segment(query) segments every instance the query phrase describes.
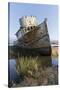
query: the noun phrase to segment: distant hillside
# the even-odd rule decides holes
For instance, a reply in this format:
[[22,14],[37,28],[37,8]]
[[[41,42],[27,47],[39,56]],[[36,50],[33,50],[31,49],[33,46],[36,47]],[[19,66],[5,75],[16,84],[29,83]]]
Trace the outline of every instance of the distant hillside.
[[57,44],[58,46],[58,40],[55,40],[51,41],[51,44]]

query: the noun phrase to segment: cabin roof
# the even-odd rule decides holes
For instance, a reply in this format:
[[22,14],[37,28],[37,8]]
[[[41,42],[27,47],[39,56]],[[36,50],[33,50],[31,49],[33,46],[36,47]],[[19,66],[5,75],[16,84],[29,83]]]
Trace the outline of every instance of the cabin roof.
[[[21,31],[21,29],[25,28],[23,27],[19,27],[21,28],[17,31],[15,35],[18,36],[19,31]],[[37,27],[41,27],[39,26],[43,23],[43,22],[38,25],[37,26]],[[46,22],[48,20],[45,18],[44,22]]]

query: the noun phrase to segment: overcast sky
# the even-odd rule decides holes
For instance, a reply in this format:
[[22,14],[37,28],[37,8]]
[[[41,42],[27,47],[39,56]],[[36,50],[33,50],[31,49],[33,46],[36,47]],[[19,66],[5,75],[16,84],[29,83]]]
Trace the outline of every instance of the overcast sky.
[[47,18],[48,28],[49,33],[50,37],[50,40],[58,40],[58,6],[56,5],[50,5],[38,4],[34,4],[20,3],[10,3],[9,8],[9,30],[10,34],[9,32],[10,36],[10,39],[16,39],[16,38],[15,34],[20,27],[19,21],[19,17],[20,18],[23,16],[27,16],[25,15],[29,16],[32,15],[37,17],[38,23],[40,23],[44,21],[44,18]]

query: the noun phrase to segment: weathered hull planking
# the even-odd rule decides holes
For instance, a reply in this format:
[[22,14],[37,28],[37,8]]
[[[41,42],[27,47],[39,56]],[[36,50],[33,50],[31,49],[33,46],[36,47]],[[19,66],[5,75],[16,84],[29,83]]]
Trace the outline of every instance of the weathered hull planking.
[[19,38],[18,39],[16,45],[20,47],[20,48],[24,48],[26,51],[26,49],[30,51],[28,52],[33,51],[31,53],[35,52],[35,51],[40,54],[45,55],[51,55],[51,49],[50,40],[48,32],[46,20],[45,21],[37,26],[34,27],[34,26],[26,29],[30,29],[30,30]]

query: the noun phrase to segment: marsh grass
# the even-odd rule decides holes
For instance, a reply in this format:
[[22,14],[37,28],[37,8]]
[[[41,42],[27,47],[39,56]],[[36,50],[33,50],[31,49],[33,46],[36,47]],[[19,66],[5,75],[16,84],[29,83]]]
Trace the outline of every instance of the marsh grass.
[[19,73],[24,75],[28,75],[29,72],[32,76],[32,72],[37,71],[38,70],[38,66],[37,57],[36,58],[26,57],[20,57],[18,61],[17,62],[16,68],[18,72]]
[[23,56],[19,58],[16,62],[17,64],[16,65],[16,69],[18,73],[23,75],[24,77],[25,75],[28,76],[30,75],[35,77],[35,73],[39,71],[40,70],[42,69],[40,68],[45,68],[43,67],[51,65],[51,57],[49,56],[41,57],[35,56],[37,57],[33,57],[29,56],[31,57],[24,56],[26,57]]
[[33,57],[29,56],[31,57],[23,56],[19,58],[16,62],[16,69],[19,75],[22,75],[24,79],[19,85],[20,87],[20,85],[23,86],[40,85],[51,85],[58,84],[58,70],[51,66],[51,57],[47,56],[43,57],[39,56],[41,57],[35,56],[37,57]]

